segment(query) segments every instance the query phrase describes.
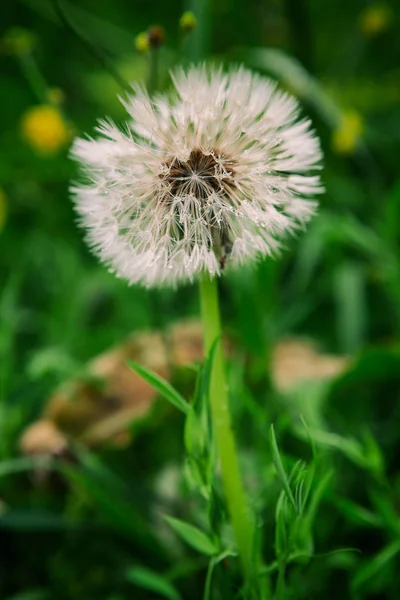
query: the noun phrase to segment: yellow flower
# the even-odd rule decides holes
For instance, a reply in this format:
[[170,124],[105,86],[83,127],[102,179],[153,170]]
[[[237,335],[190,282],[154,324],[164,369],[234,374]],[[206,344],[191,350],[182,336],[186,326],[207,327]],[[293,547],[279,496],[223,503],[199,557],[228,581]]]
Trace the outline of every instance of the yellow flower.
[[392,13],[388,5],[376,3],[369,6],[361,13],[359,22],[361,31],[365,36],[370,37],[374,36],[384,31],[390,26],[392,18]]
[[3,228],[6,220],[7,212],[7,198],[5,193],[3,189],[1,187],[0,190],[0,232]]
[[149,37],[147,32],[140,32],[136,37],[134,41],[135,48],[136,48],[139,52],[144,53],[148,51],[150,47]]
[[361,138],[364,128],[363,120],[360,114],[355,111],[348,111],[343,114],[341,120],[337,128],[333,131],[332,138],[332,149],[339,154],[352,154],[355,150]]
[[39,105],[31,108],[23,115],[21,122],[21,132],[26,141],[38,152],[44,154],[53,154],[57,152],[69,142],[71,138],[71,133],[65,121],[57,108],[50,105]]

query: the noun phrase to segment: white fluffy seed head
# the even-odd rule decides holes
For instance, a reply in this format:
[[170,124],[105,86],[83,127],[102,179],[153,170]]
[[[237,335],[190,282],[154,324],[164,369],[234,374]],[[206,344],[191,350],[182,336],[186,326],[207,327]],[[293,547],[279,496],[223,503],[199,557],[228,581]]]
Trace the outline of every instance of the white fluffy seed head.
[[275,254],[284,235],[303,225],[315,213],[316,203],[312,198],[323,190],[318,173],[322,156],[319,142],[307,120],[298,120],[299,105],[295,99],[277,90],[275,83],[241,68],[228,72],[203,66],[172,72],[172,79],[175,89],[175,99],[161,95],[151,99],[142,88],[136,86],[134,95],[123,102],[130,117],[123,132],[111,122],[101,121],[97,129],[101,135],[96,139],[77,139],[73,146],[73,157],[80,162],[87,181],[72,188],[81,224],[87,231],[88,242],[95,252],[116,274],[132,283],[139,282],[147,286],[173,284],[193,279],[202,274],[220,275],[225,265],[245,264],[262,256]]

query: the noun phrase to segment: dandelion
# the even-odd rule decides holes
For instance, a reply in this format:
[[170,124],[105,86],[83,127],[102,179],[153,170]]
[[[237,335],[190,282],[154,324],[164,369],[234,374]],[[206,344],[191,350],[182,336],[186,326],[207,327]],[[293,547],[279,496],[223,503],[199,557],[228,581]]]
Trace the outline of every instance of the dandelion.
[[55,106],[45,104],[32,107],[23,115],[21,122],[21,133],[30,146],[32,146],[37,152],[50,155],[55,153],[68,144],[71,137],[70,131],[65,121],[60,112]]
[[120,277],[149,286],[191,281],[207,273],[213,277],[221,274],[225,266],[249,263],[262,256],[276,254],[285,235],[304,225],[316,210],[315,195],[323,191],[319,175],[321,152],[319,142],[306,119],[299,119],[299,106],[295,99],[277,90],[275,83],[241,68],[225,73],[220,69],[203,66],[173,72],[174,96],[158,95],[151,99],[141,87],[135,87],[135,94],[122,103],[131,117],[122,131],[110,121],[101,121],[97,129],[101,136],[96,139],[77,139],[73,147],[73,157],[81,163],[87,182],[73,187],[76,208],[89,243],[97,255]]
[[205,354],[213,353],[208,395],[213,431],[221,468],[221,476],[238,551],[244,573],[252,577],[254,568],[255,521],[248,507],[241,475],[231,420],[221,342],[221,331],[216,280],[225,267],[251,263],[261,256],[274,255],[280,247],[282,238],[305,224],[316,210],[315,196],[323,190],[317,171],[320,167],[321,149],[308,120],[298,118],[299,108],[295,99],[277,90],[275,83],[241,68],[225,73],[220,69],[203,66],[173,72],[174,94],[149,96],[142,88],[136,87],[135,94],[123,102],[130,117],[123,131],[109,121],[101,121],[97,129],[101,136],[96,139],[77,139],[73,146],[73,155],[82,165],[86,181],[73,187],[76,208],[90,244],[97,255],[120,277],[149,286],[179,283],[199,278]]

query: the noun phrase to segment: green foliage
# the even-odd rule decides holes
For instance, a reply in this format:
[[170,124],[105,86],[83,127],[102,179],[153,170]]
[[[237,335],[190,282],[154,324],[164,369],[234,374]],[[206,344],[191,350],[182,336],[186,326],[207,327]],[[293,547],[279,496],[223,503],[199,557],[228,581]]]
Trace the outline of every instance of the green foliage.
[[122,483],[118,481],[112,473],[94,457],[81,455],[81,466],[78,468],[72,465],[60,465],[61,470],[77,495],[81,496],[83,502],[88,502],[97,509],[99,516],[107,522],[110,527],[129,539],[137,541],[142,547],[150,549],[156,555],[163,555],[157,541],[145,525],[140,514],[136,512],[128,498]]
[[21,594],[14,595],[11,597],[9,597],[5,600],[46,600],[50,597],[46,591],[42,591],[38,590],[39,591],[33,591],[25,592]]
[[210,375],[216,347],[218,341],[216,340],[203,365],[200,366],[198,371],[194,396],[189,408],[184,427],[184,440],[186,452],[186,472],[189,484],[193,489],[201,493],[210,504],[210,509],[213,509],[213,484],[215,464],[215,455],[210,422],[208,398]]
[[208,556],[215,556],[218,552],[218,547],[213,542],[208,535],[196,527],[178,519],[167,516],[164,518],[177,534],[188,544],[199,552]]
[[180,600],[181,597],[178,592],[170,582],[166,578],[161,576],[157,573],[148,569],[141,567],[130,567],[126,574],[128,580],[135,585],[155,593],[158,596],[160,596],[169,600]]
[[164,398],[177,408],[186,414],[189,410],[189,406],[186,400],[165,380],[155,373],[144,367],[139,365],[132,361],[128,361],[129,366],[137,373],[148,383]]
[[288,564],[292,562],[306,563],[314,554],[313,530],[319,504],[333,476],[333,471],[328,471],[317,480],[318,464],[315,456],[310,466],[300,460],[294,464],[289,474],[286,473],[276,439],[273,426],[271,426],[270,435],[272,454],[277,473],[282,489],[277,501],[275,519],[276,524],[275,537],[276,564],[278,571],[278,577],[276,594],[278,598],[282,597],[285,584],[285,572]]

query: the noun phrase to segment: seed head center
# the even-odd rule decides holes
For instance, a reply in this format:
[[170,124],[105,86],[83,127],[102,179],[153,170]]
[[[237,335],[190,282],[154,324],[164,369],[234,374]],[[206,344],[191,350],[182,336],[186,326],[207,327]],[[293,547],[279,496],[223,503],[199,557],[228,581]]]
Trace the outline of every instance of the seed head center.
[[166,169],[164,174],[160,176],[164,182],[168,184],[171,194],[175,196],[193,195],[202,200],[206,200],[212,193],[224,191],[229,183],[232,187],[234,171],[233,167],[234,163],[231,158],[215,150],[206,154],[199,149],[193,149],[186,161],[181,160],[176,158],[165,164]]

